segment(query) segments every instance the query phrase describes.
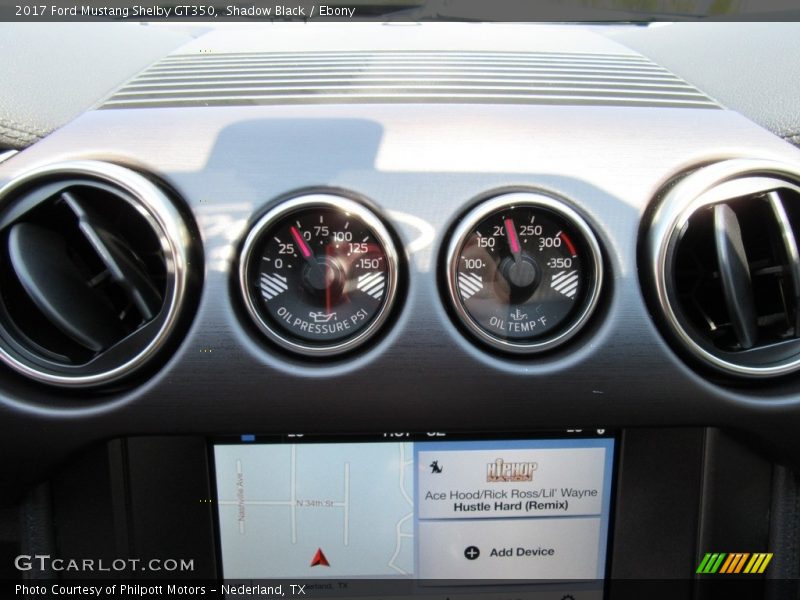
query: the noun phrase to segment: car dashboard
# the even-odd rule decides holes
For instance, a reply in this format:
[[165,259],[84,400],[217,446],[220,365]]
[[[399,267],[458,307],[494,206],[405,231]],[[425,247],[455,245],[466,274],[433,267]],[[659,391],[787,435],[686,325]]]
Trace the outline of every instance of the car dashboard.
[[[750,578],[755,595],[767,593],[767,577],[792,581],[797,576],[796,487],[798,400],[800,265],[796,242],[800,163],[797,147],[597,27],[511,24],[392,23],[343,26],[284,24],[215,30],[190,40],[115,88],[76,118],[0,163],[0,261],[4,268],[0,320],[0,434],[2,501],[26,526],[5,545],[10,554],[191,556],[207,580],[235,570],[230,558],[217,485],[237,477],[224,452],[251,443],[295,445],[333,443],[319,457],[358,442],[412,443],[420,468],[416,485],[429,476],[430,444],[493,441],[529,440],[538,452],[548,440],[608,449],[602,531],[600,570],[587,578],[614,581],[671,580],[675,598],[701,593],[680,584],[706,577],[700,562],[707,553],[772,553],[768,575]],[[124,316],[104,330],[107,303]],[[534,569],[510,572],[509,579],[533,578]],[[583,461],[565,457],[564,473]],[[415,535],[427,526],[422,508]]]

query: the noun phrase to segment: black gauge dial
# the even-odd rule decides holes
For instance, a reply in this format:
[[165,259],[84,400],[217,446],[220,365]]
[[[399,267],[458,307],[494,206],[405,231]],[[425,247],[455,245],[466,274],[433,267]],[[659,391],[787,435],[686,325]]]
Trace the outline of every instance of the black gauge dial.
[[544,195],[529,193],[512,193],[495,198],[479,206],[466,216],[455,233],[448,258],[448,281],[451,300],[460,319],[479,338],[497,348],[520,353],[546,350],[566,340],[584,323],[597,301],[601,276],[601,265],[599,248],[592,232],[578,214],[559,201]]
[[306,354],[332,354],[346,351],[363,342],[374,333],[385,318],[393,302],[397,284],[397,257],[389,235],[379,219],[361,204],[338,196],[315,194],[287,201],[265,215],[246,239],[240,276],[248,310],[264,333],[283,347]]

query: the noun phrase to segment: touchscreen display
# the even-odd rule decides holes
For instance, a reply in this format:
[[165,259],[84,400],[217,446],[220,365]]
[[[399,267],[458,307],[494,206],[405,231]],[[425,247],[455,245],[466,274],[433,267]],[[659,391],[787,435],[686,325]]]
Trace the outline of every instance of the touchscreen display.
[[421,587],[461,581],[472,586],[491,581],[598,582],[605,576],[615,438],[606,436],[533,439],[454,440],[440,433],[385,441],[320,443],[292,438],[282,443],[247,442],[214,445],[221,565],[225,580],[392,578],[412,579]]

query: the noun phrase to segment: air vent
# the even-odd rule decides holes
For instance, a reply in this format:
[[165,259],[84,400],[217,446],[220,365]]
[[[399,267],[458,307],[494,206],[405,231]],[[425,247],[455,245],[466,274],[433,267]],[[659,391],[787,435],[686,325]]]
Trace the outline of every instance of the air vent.
[[0,219],[0,359],[24,375],[41,382],[72,387],[97,386],[120,380],[148,362],[162,347],[176,324],[186,290],[189,236],[180,215],[162,190],[142,175],[115,165],[89,161],[58,164],[37,170],[12,181],[0,191],[0,204],[6,207]]
[[645,58],[634,54],[519,52],[472,52],[454,51],[312,52],[287,53],[269,52],[189,55],[179,54],[169,56],[140,74],[105,101],[103,109],[268,105],[280,104],[365,103],[441,103],[628,106],[718,109],[719,105],[683,80]]
[[687,176],[668,191],[656,216],[649,243],[654,268],[657,298],[670,329],[685,348],[708,365],[730,374],[751,377],[769,377],[787,374],[800,368],[800,258],[797,239],[800,226],[800,173],[788,166],[767,162],[733,160],[703,168]]

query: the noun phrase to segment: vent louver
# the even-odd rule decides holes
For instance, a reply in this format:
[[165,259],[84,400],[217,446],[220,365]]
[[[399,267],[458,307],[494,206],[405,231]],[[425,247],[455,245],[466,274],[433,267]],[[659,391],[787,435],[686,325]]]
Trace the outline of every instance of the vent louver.
[[0,220],[0,359],[33,380],[65,386],[95,386],[119,380],[146,363],[161,347],[174,326],[186,291],[189,236],[181,217],[161,189],[141,175],[117,165],[88,161],[53,165],[17,178],[0,190],[0,201],[6,208]]
[[800,228],[800,174],[783,165],[745,160],[734,160],[703,168],[680,181],[667,193],[655,219],[649,242],[654,263],[657,298],[668,324],[686,348],[709,365],[730,374],[753,377],[781,376],[800,368],[800,258],[797,239]]
[[104,102],[101,108],[110,109],[344,103],[440,103],[626,106],[718,109],[719,105],[696,88],[645,58],[634,54],[518,52],[394,51],[308,52],[270,52],[190,55],[177,54],[166,57],[127,83]]

